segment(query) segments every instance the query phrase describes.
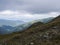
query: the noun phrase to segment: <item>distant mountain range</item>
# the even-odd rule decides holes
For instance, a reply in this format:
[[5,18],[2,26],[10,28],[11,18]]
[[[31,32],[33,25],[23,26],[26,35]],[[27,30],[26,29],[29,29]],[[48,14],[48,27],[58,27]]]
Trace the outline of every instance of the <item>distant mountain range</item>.
[[0,19],[0,26],[6,25],[9,26],[13,26],[14,27],[19,25],[25,23],[24,21],[14,20],[10,20]]
[[0,19],[0,34],[6,34],[14,32],[13,31],[13,28],[14,30],[16,26],[21,25],[25,23],[24,21],[14,20],[10,20]]
[[49,22],[53,19],[55,18],[53,17],[48,17],[50,18],[41,19],[40,21],[44,23],[48,23]]
[[53,18],[51,16],[50,18],[40,19],[42,20],[38,19],[40,20],[35,20],[30,22],[26,22],[15,20],[17,21],[9,20],[4,20],[0,19],[0,34],[8,34],[14,32],[22,31],[27,29],[28,28],[33,24],[37,22],[41,22],[46,23],[52,20]]
[[7,34],[12,32],[14,28],[15,27],[9,26],[4,25],[0,27],[0,34]]

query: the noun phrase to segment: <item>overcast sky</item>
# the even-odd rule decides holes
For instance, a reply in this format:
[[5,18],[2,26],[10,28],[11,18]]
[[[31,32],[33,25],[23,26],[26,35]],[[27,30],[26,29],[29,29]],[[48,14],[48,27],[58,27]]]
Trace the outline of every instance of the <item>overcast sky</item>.
[[60,14],[60,0],[0,0],[0,19],[6,19],[19,20],[25,20],[23,21],[31,20],[34,19],[32,20],[36,19],[40,19],[50,17],[55,17]]

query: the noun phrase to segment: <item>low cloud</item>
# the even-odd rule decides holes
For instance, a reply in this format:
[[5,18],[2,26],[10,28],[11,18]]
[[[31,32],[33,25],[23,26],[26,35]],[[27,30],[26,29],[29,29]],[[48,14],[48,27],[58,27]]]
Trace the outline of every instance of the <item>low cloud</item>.
[[16,11],[6,10],[5,11],[1,11],[0,14],[0,19],[5,19],[12,20],[16,20],[29,21],[39,19],[41,19],[51,17],[55,17],[59,15],[60,13],[58,12],[53,12],[42,14],[31,14],[26,12],[22,12],[18,11],[20,12]]

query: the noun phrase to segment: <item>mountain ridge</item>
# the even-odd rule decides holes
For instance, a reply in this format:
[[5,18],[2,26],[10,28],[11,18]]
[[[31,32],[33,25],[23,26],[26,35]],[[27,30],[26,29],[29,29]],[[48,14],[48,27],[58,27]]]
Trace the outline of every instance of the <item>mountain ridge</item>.
[[26,23],[24,21],[12,20],[0,19],[0,26],[6,25],[9,26],[7,25],[12,26],[14,27],[19,25],[20,24]]

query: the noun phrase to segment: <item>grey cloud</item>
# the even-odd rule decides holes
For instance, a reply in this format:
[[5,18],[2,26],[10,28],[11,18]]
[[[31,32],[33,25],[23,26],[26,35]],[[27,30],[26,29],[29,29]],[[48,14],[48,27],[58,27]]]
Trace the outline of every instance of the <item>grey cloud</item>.
[[35,14],[42,13],[55,12],[60,12],[60,0],[0,0],[0,11],[5,10],[15,10],[22,11],[20,10],[26,11],[30,13],[35,13],[33,14],[37,13]]

